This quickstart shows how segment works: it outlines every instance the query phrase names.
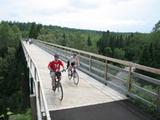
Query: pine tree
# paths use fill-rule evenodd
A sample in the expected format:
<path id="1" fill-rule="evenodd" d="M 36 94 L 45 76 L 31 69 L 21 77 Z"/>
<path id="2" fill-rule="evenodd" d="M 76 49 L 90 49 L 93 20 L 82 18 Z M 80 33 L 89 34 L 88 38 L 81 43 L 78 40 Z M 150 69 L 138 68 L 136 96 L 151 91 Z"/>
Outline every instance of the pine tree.
<path id="1" fill-rule="evenodd" d="M 88 46 L 92 46 L 92 42 L 90 36 L 88 36 L 87 43 Z"/>

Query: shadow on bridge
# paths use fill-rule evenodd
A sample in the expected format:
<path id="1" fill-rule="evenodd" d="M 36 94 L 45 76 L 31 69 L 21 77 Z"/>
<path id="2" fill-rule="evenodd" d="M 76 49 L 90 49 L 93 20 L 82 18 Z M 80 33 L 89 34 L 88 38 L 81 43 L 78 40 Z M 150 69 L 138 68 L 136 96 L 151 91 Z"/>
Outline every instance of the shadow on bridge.
<path id="1" fill-rule="evenodd" d="M 130 101 L 126 100 L 122 100 L 120 101 L 119 101 L 107 103 L 93 105 L 82 107 L 73 108 L 69 109 L 66 109 L 54 111 L 50 111 L 51 117 L 52 120 L 152 120 L 152 117 L 140 110 L 141 109 L 137 107 L 132 104 L 131 103 Z"/>

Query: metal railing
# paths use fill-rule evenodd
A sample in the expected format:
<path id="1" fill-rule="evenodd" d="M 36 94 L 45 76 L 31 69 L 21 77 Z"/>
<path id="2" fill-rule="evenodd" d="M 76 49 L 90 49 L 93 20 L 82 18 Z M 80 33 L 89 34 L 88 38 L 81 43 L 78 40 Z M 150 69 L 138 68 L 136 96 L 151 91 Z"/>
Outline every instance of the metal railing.
<path id="1" fill-rule="evenodd" d="M 159 109 L 159 98 L 160 80 L 136 72 L 137 69 L 158 75 L 160 75 L 160 69 L 153 68 L 134 63 L 122 60 L 112 58 L 92 53 L 74 49 L 67 47 L 62 46 L 38 40 L 35 40 L 32 42 L 49 53 L 52 54 L 58 53 L 60 56 L 62 60 L 67 61 L 70 56 L 74 53 L 77 53 L 80 59 L 80 65 L 79 69 L 84 72 L 88 74 L 107 85 L 135 99 L 137 99 L 150 106 L 153 106 Z M 148 86 L 151 88 L 146 88 L 146 86 Z"/>
<path id="2" fill-rule="evenodd" d="M 36 65 L 34 61 L 28 53 L 28 52 L 23 43 L 24 42 L 21 42 L 23 50 L 25 54 L 26 60 L 31 74 L 32 74 L 34 85 L 35 93 L 34 93 L 36 96 L 36 102 L 37 112 L 37 116 L 38 120 L 42 120 L 43 114 L 44 112 L 47 120 L 51 120 L 50 114 L 49 111 L 47 104 L 47 102 L 44 94 L 43 87 L 43 86 L 41 82 L 41 78 L 39 74 L 39 72 Z"/>

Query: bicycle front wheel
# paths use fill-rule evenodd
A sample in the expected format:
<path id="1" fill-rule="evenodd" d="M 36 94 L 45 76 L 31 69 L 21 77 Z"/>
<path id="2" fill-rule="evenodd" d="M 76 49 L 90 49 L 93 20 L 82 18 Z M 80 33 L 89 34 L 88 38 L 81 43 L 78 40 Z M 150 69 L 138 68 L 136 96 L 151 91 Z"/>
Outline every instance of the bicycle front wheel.
<path id="1" fill-rule="evenodd" d="M 61 83 L 59 81 L 57 88 L 57 95 L 60 101 L 64 100 L 63 99 L 63 89 Z"/>
<path id="2" fill-rule="evenodd" d="M 78 85 L 79 81 L 79 76 L 77 72 L 74 72 L 73 75 L 73 80 L 75 85 Z"/>

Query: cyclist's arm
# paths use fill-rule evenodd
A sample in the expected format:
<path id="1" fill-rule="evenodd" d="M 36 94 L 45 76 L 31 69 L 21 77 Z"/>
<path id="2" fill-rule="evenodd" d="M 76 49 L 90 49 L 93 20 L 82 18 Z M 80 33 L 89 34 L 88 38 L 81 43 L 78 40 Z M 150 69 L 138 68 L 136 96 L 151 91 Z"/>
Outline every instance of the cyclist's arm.
<path id="1" fill-rule="evenodd" d="M 77 65 L 78 67 L 80 64 L 78 56 L 76 57 Z"/>
<path id="2" fill-rule="evenodd" d="M 53 71 L 51 67 L 51 61 L 48 65 L 48 69 L 51 71 Z"/>
<path id="3" fill-rule="evenodd" d="M 60 66 L 62 66 L 64 70 L 64 65 L 64 64 L 61 60 L 60 62 Z"/>

